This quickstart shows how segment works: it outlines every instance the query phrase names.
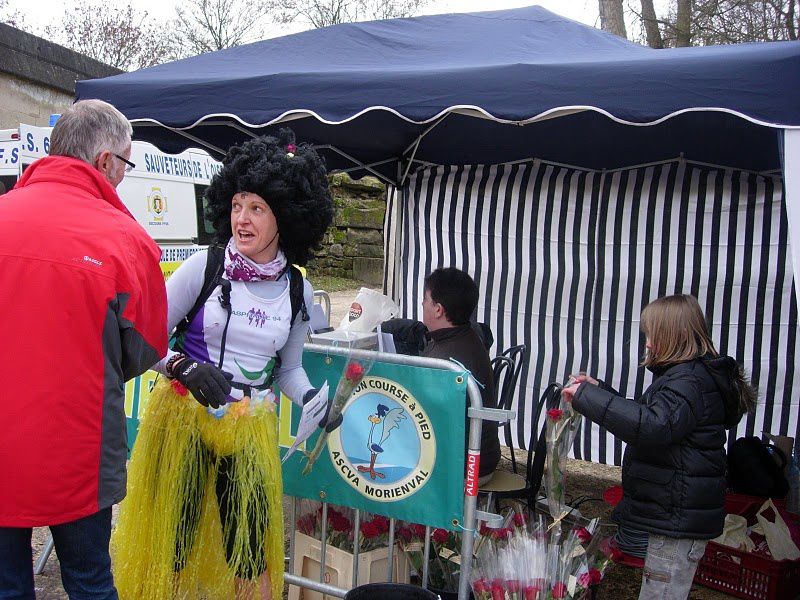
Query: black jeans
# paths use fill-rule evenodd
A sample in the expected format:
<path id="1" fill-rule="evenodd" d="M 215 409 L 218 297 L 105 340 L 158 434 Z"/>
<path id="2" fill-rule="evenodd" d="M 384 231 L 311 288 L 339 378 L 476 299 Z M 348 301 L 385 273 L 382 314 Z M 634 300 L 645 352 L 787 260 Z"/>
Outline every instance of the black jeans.
<path id="1" fill-rule="evenodd" d="M 50 527 L 60 565 L 62 584 L 71 600 L 117 600 L 118 596 L 113 581 L 109 551 L 109 544 L 111 529 L 111 506 L 92 515 L 67 523 Z M 0 600 L 31 600 L 35 599 L 33 572 L 33 562 L 31 545 L 32 529 L 0 527 Z"/>

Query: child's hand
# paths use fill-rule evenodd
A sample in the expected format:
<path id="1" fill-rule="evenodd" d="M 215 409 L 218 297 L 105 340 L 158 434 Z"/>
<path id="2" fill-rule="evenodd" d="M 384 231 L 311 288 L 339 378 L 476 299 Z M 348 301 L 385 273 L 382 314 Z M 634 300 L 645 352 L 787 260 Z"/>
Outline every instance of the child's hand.
<path id="1" fill-rule="evenodd" d="M 562 387 L 561 393 L 565 401 L 572 402 L 573 398 L 576 393 L 582 382 L 577 382 L 563 388 Z"/>
<path id="2" fill-rule="evenodd" d="M 576 382 L 580 383 L 587 382 L 593 385 L 597 385 L 600 383 L 596 379 L 584 373 L 580 373 L 576 375 L 570 373 L 569 377 Z"/>

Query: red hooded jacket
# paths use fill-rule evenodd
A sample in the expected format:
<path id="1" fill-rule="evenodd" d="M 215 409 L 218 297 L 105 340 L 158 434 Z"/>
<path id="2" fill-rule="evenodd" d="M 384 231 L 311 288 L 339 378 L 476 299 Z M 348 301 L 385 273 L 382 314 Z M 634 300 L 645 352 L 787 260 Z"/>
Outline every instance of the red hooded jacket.
<path id="1" fill-rule="evenodd" d="M 166 353 L 167 338 L 165 286 L 159 265 L 160 249 L 124 207 L 114 188 L 99 172 L 80 160 L 63 157 L 45 157 L 28 168 L 12 192 L 0 197 L 0 455 L 0 527 L 27 527 L 60 524 L 88 516 L 121 500 L 125 496 L 127 444 L 124 405 L 124 382 L 146 370 Z"/>

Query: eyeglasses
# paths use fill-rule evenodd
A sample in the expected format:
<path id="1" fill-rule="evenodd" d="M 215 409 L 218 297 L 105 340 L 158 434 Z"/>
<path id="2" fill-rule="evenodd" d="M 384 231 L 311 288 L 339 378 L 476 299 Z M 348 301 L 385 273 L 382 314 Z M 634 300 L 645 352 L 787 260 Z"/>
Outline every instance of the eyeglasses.
<path id="1" fill-rule="evenodd" d="M 125 173 L 128 173 L 135 169 L 136 165 L 128 160 L 117 154 L 113 153 L 111 154 L 114 156 L 125 163 L 126 167 L 125 168 Z"/>

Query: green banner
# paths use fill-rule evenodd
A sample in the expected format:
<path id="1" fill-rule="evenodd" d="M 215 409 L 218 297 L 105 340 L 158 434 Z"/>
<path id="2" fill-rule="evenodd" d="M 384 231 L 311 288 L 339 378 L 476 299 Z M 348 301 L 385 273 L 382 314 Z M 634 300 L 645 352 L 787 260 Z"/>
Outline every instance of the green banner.
<path id="1" fill-rule="evenodd" d="M 342 425 L 329 436 L 326 447 L 308 475 L 301 474 L 306 461 L 299 449 L 283 464 L 284 492 L 291 495 L 328 502 L 436 527 L 455 529 L 463 517 L 464 481 L 466 378 L 464 373 L 381 363 L 376 363 L 353 393 L 344 409 Z M 304 355 L 304 366 L 315 388 L 327 380 L 331 390 L 335 390 L 346 359 L 307 351 Z M 285 436 L 288 404 L 281 401 L 281 446 L 291 446 L 290 436 Z M 293 406 L 290 433 L 296 430 L 301 409 Z M 318 434 L 314 434 L 305 445 L 309 450 L 314 447 Z"/>
<path id="2" fill-rule="evenodd" d="M 375 363 L 345 406 L 343 424 L 329 436 L 327 444 L 308 475 L 301 475 L 306 462 L 303 451 L 314 447 L 320 433 L 316 433 L 283 464 L 284 492 L 289 495 L 318 500 L 436 527 L 456 529 L 463 515 L 464 485 L 466 378 L 464 373 L 381 363 Z M 129 447 L 133 447 L 139 422 L 157 374 L 150 371 L 126 385 L 126 409 Z M 304 367 L 313 385 L 319 388 L 326 379 L 333 394 L 345 363 L 345 358 L 306 351 L 303 358 Z M 282 457 L 293 443 L 301 409 L 281 393 L 279 407 L 279 441 Z"/>

